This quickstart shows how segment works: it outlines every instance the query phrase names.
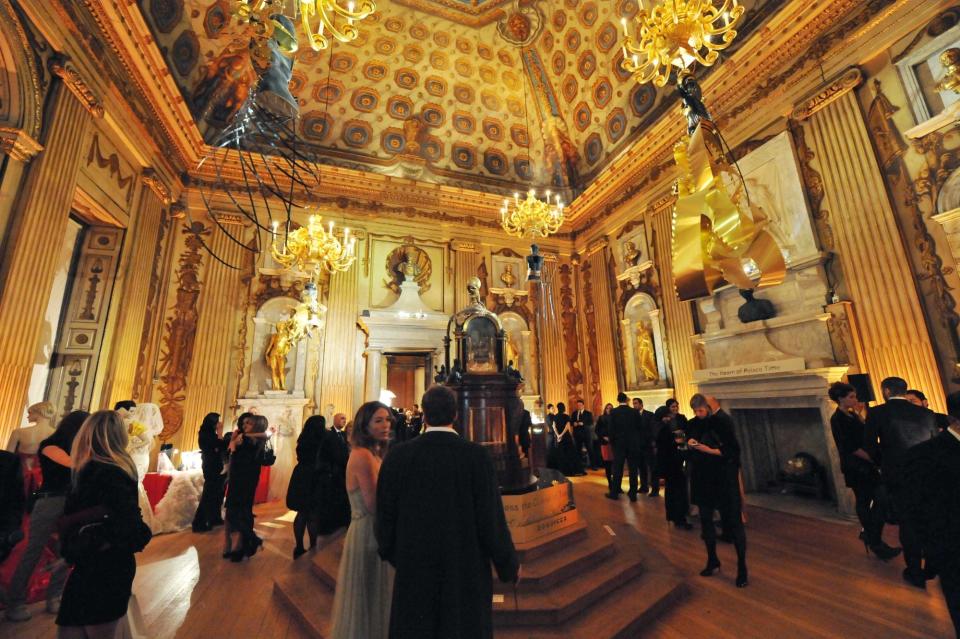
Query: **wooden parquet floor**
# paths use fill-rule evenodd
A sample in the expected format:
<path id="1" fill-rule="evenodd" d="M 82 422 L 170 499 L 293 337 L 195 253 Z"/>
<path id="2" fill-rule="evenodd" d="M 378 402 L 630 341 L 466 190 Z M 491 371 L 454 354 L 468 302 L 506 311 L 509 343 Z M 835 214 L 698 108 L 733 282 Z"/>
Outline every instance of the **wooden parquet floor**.
<path id="1" fill-rule="evenodd" d="M 602 498 L 605 482 L 600 475 L 575 480 L 578 505 L 585 517 L 624 521 L 641 531 L 649 542 L 688 576 L 688 593 L 644 632 L 643 637 L 714 639 L 868 638 L 872 639 L 949 638 L 954 636 L 938 583 L 930 582 L 925 593 L 901 582 L 902 560 L 884 563 L 864 554 L 853 524 L 815 520 L 757 508 L 748 508 L 748 558 L 751 582 L 747 589 L 734 588 L 735 555 L 731 546 L 720 544 L 722 571 L 711 579 L 697 576 L 706 559 L 697 531 L 679 531 L 665 524 L 662 500 L 643 497 L 634 505 L 624 498 L 616 503 Z M 257 530 L 265 540 L 265 549 L 250 561 L 235 565 L 220 558 L 222 536 L 216 533 L 197 535 L 187 532 L 156 537 L 139 557 L 135 589 L 149 639 L 245 639 L 252 638 L 303 639 L 305 635 L 273 596 L 273 576 L 310 569 L 308 557 L 292 562 L 292 515 L 277 503 L 257 507 Z M 35 619 L 23 624 L 0 622 L 0 639 L 51 639 L 56 636 L 52 617 L 42 612 L 42 604 L 35 607 Z M 894 529 L 887 531 L 888 543 L 895 543 Z"/>

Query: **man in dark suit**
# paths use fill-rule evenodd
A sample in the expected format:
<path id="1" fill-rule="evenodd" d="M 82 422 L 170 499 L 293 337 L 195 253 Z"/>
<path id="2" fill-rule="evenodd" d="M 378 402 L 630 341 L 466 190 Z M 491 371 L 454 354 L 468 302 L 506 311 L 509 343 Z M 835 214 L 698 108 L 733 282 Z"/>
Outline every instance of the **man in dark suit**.
<path id="1" fill-rule="evenodd" d="M 659 496 L 659 480 L 656 474 L 655 427 L 656 421 L 652 412 L 645 410 L 643 400 L 636 396 L 633 400 L 633 407 L 641 419 L 641 453 L 639 470 L 640 476 L 640 493 L 645 494 L 649 492 L 651 497 Z"/>
<path id="2" fill-rule="evenodd" d="M 595 469 L 599 467 L 598 461 L 594 459 L 592 440 L 593 417 L 591 412 L 585 409 L 585 405 L 583 399 L 578 399 L 576 403 L 576 409 L 572 416 L 575 444 L 578 454 L 582 457 L 584 448 L 588 454 L 589 465 L 591 469 Z"/>
<path id="3" fill-rule="evenodd" d="M 936 437 L 913 447 L 904 456 L 902 466 L 902 479 L 909 488 L 913 498 L 904 504 L 902 516 L 917 531 L 926 555 L 928 568 L 933 568 L 939 574 L 941 585 L 956 633 L 960 637 L 960 391 L 947 397 L 950 422 L 947 428 Z"/>
<path id="4" fill-rule="evenodd" d="M 909 389 L 905 395 L 906 399 L 915 405 L 920 406 L 929 410 L 929 401 L 922 391 L 915 389 Z M 933 413 L 937 427 L 941 432 L 949 426 L 950 422 L 948 415 L 934 412 Z"/>
<path id="5" fill-rule="evenodd" d="M 901 475 L 901 468 L 904 456 L 909 449 L 934 437 L 937 433 L 934 414 L 929 410 L 911 403 L 904 397 L 908 388 L 905 380 L 897 377 L 890 377 L 881 381 L 881 390 L 886 403 L 869 409 L 864 432 L 864 448 L 880 466 L 882 491 L 878 499 L 888 504 L 888 513 L 892 509 L 896 519 L 897 512 L 912 499 L 910 487 L 904 484 Z M 906 565 L 903 575 L 904 580 L 917 587 L 925 588 L 925 581 L 921 568 L 922 546 L 910 521 L 901 521 L 899 526 L 900 540 Z"/>
<path id="6" fill-rule="evenodd" d="M 380 555 L 396 567 L 389 639 L 489 638 L 493 636 L 491 561 L 501 582 L 517 582 L 520 571 L 517 555 L 508 529 L 492 460 L 480 445 L 463 440 L 452 426 L 457 416 L 457 396 L 446 386 L 434 386 L 425 393 L 422 400 L 426 430 L 420 437 L 392 448 L 381 466 L 377 492 L 376 534 Z"/>
<path id="7" fill-rule="evenodd" d="M 349 445 L 348 436 L 346 429 L 346 415 L 342 413 L 336 413 L 333 418 L 332 431 L 343 443 Z"/>
<path id="8" fill-rule="evenodd" d="M 640 414 L 628 405 L 628 396 L 622 392 L 617 396 L 618 406 L 612 410 L 608 419 L 609 435 L 614 454 L 613 469 L 608 492 L 606 496 L 611 499 L 618 499 L 622 491 L 621 484 L 623 475 L 624 463 L 627 463 L 629 471 L 629 485 L 628 496 L 631 502 L 635 502 L 637 498 L 638 482 L 638 472 L 640 467 L 642 455 L 642 420 Z"/>

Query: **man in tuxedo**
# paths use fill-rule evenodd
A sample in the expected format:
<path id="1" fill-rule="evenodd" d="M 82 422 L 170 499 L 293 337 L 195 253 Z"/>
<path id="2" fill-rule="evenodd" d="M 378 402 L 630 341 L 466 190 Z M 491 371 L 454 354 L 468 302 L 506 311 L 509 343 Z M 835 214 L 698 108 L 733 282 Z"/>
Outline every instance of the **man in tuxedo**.
<path id="1" fill-rule="evenodd" d="M 881 391 L 886 403 L 871 408 L 868 413 L 864 433 L 864 448 L 881 468 L 881 490 L 878 499 L 887 504 L 888 513 L 892 510 L 895 516 L 914 498 L 910 487 L 904 483 L 901 474 L 903 459 L 908 449 L 934 437 L 937 433 L 934 415 L 930 410 L 914 405 L 904 397 L 908 389 L 906 381 L 897 377 L 890 377 L 881 381 Z M 903 573 L 904 580 L 918 588 L 925 588 L 925 581 L 921 567 L 922 547 L 911 520 L 899 521 L 899 535 L 906 567 Z"/>
<path id="2" fill-rule="evenodd" d="M 932 567 L 939 574 L 941 585 L 956 633 L 960 637 L 960 391 L 947 397 L 950 423 L 946 429 L 934 438 L 913 447 L 904 455 L 902 466 L 902 479 L 914 497 L 904 505 L 902 516 L 917 531 L 926 555 L 928 568 Z"/>
<path id="3" fill-rule="evenodd" d="M 348 435 L 346 431 L 346 426 L 347 420 L 345 414 L 341 413 L 336 413 L 333 418 L 332 431 L 340 438 L 343 443 L 348 444 Z"/>
<path id="4" fill-rule="evenodd" d="M 624 463 L 628 464 L 629 480 L 628 498 L 633 502 L 637 501 L 638 479 L 638 473 L 642 456 L 642 419 L 639 413 L 628 405 L 628 396 L 622 392 L 617 396 L 618 406 L 612 410 L 608 419 L 609 435 L 614 454 L 613 468 L 607 497 L 616 500 L 622 491 L 621 483 L 623 475 Z"/>
<path id="5" fill-rule="evenodd" d="M 426 430 L 419 438 L 393 447 L 381 466 L 377 490 L 376 534 L 380 555 L 396 567 L 389 639 L 484 639 L 493 637 L 491 562 L 501 582 L 517 582 L 521 570 L 506 521 L 493 463 L 483 446 L 463 440 L 452 426 L 457 417 L 457 397 L 448 387 L 438 385 L 427 390 L 422 400 Z"/>
<path id="6" fill-rule="evenodd" d="M 544 418 L 547 431 L 547 449 L 549 450 L 556 446 L 559 438 L 555 428 L 556 409 L 553 403 L 547 405 L 545 417 Z"/>
<path id="7" fill-rule="evenodd" d="M 910 389 L 905 393 L 905 398 L 912 403 L 923 408 L 929 409 L 929 401 L 922 391 L 915 389 Z M 949 426 L 950 422 L 949 415 L 933 412 L 937 427 L 941 432 Z"/>
<path id="8" fill-rule="evenodd" d="M 633 401 L 633 407 L 641 419 L 641 452 L 639 472 L 640 476 L 640 493 L 647 494 L 651 497 L 659 496 L 659 480 L 656 474 L 655 425 L 654 413 L 644 409 L 644 401 L 637 396 Z"/>
<path id="9" fill-rule="evenodd" d="M 585 405 L 583 399 L 578 399 L 576 403 L 576 409 L 573 414 L 572 418 L 574 434 L 574 439 L 578 454 L 582 457 L 584 448 L 587 451 L 590 469 L 595 469 L 599 467 L 598 461 L 594 459 L 592 440 L 593 417 L 591 412 L 585 409 Z"/>

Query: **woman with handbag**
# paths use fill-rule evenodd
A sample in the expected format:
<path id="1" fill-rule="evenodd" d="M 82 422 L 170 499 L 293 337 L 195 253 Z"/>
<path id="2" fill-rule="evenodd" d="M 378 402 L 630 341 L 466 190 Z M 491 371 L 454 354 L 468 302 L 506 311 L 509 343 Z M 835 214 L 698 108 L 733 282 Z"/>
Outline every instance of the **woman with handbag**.
<path id="1" fill-rule="evenodd" d="M 208 413 L 204 418 L 198 433 L 198 442 L 201 453 L 202 470 L 204 481 L 203 488 L 192 524 L 192 532 L 205 532 L 224 523 L 221 512 L 224 496 L 223 454 L 226 448 L 222 435 L 223 425 L 219 413 Z"/>
<path id="2" fill-rule="evenodd" d="M 613 409 L 613 404 L 607 403 L 604 407 L 603 412 L 597 420 L 596 433 L 600 448 L 600 453 L 608 485 L 612 487 L 613 481 L 613 473 L 612 469 L 614 456 L 612 446 L 609 435 L 609 416 Z"/>
<path id="3" fill-rule="evenodd" d="M 888 560 L 900 554 L 901 549 L 890 547 L 882 541 L 881 536 L 884 523 L 884 513 L 877 497 L 877 489 L 880 482 L 880 471 L 864 448 L 864 421 L 855 410 L 859 402 L 855 388 L 847 383 L 837 382 L 829 386 L 828 395 L 838 406 L 831 418 L 831 430 L 838 453 L 845 484 L 854 492 L 856 513 L 862 528 L 860 536 L 868 553 L 872 551 L 879 559 Z"/>
<path id="4" fill-rule="evenodd" d="M 233 433 L 229 446 L 230 454 L 226 515 L 227 523 L 226 537 L 227 543 L 224 556 L 234 562 L 240 562 L 245 557 L 253 556 L 262 546 L 262 539 L 257 536 L 254 530 L 253 504 L 262 466 L 273 465 L 275 458 L 271 450 L 266 449 L 268 424 L 266 417 L 260 415 L 244 414 L 240 420 L 241 429 Z"/>
<path id="5" fill-rule="evenodd" d="M 7 607 L 6 618 L 11 621 L 27 621 L 32 617 L 25 605 L 30 578 L 48 542 L 56 531 L 57 523 L 63 512 L 69 491 L 72 464 L 70 453 L 75 438 L 90 413 L 83 411 L 73 411 L 61 420 L 53 434 L 40 442 L 37 451 L 43 479 L 39 489 L 30 494 L 28 505 L 30 515 L 27 545 L 11 579 L 7 597 Z M 47 593 L 47 611 L 55 615 L 59 606 L 59 598 L 67 572 L 67 566 L 59 561 L 52 571 Z"/>
<path id="6" fill-rule="evenodd" d="M 691 481 L 692 501 L 698 505 L 702 534 L 707 553 L 707 565 L 699 574 L 705 577 L 713 575 L 721 566 L 716 550 L 717 533 L 713 518 L 714 512 L 719 510 L 723 524 L 724 532 L 732 536 L 737 553 L 738 563 L 736 586 L 742 588 L 748 586 L 748 574 L 746 562 L 746 535 L 741 517 L 742 503 L 739 483 L 740 449 L 730 417 L 722 410 L 714 411 L 706 397 L 698 393 L 691 398 L 690 405 L 696 416 L 687 423 L 687 444 L 691 469 Z"/>
<path id="7" fill-rule="evenodd" d="M 317 454 L 326 430 L 324 416 L 312 415 L 307 419 L 297 440 L 296 449 L 297 463 L 292 472 L 286 498 L 286 507 L 297 512 L 293 524 L 295 543 L 292 559 L 297 559 L 306 552 L 303 543 L 304 533 L 309 531 L 310 549 L 314 547 L 317 537 L 315 516 L 313 512 Z"/>
<path id="8" fill-rule="evenodd" d="M 59 639 L 104 638 L 113 637 L 120 621 L 126 615 L 136 569 L 135 553 L 142 551 L 152 536 L 141 516 L 138 501 L 136 465 L 127 450 L 128 433 L 121 417 L 115 411 L 97 411 L 85 421 L 74 442 L 71 456 L 73 461 L 72 486 L 60 525 L 64 558 L 74 566 L 66 582 L 57 621 Z"/>

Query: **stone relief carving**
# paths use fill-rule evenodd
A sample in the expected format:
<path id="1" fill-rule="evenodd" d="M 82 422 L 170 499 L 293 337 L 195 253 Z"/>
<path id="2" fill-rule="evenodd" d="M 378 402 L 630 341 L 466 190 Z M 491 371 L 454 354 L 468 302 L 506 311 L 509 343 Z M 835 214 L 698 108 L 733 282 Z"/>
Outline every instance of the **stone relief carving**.
<path id="1" fill-rule="evenodd" d="M 560 265 L 558 269 L 560 289 L 561 319 L 565 358 L 567 363 L 567 372 L 566 377 L 568 398 L 573 399 L 577 398 L 581 393 L 583 382 L 583 374 L 579 367 L 579 344 L 577 330 L 577 316 L 574 310 L 574 301 L 572 283 L 573 269 L 570 263 Z"/>

